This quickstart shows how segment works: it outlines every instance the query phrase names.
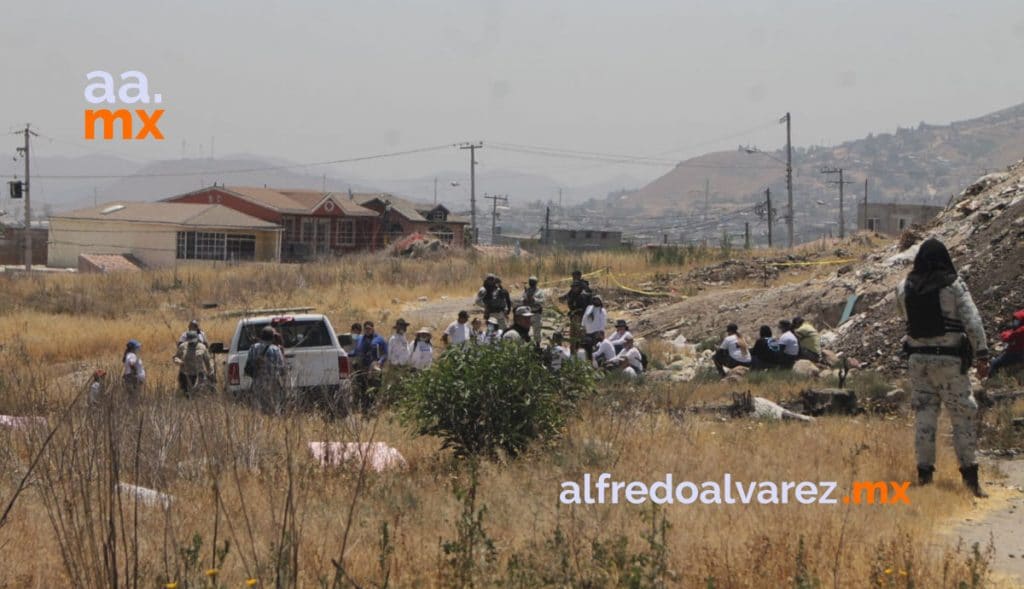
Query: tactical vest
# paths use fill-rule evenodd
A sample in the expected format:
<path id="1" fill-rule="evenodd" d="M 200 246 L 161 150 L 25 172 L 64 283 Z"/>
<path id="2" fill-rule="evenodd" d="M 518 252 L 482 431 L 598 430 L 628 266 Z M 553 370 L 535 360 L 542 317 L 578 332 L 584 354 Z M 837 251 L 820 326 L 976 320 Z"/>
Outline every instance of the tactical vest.
<path id="1" fill-rule="evenodd" d="M 941 289 L 936 289 L 927 293 L 917 294 L 909 292 L 905 292 L 905 305 L 907 312 L 907 326 L 908 334 L 913 338 L 926 338 L 943 336 L 947 333 L 957 333 L 965 331 L 962 324 L 959 320 L 949 318 L 944 315 L 942 310 L 940 296 Z"/>

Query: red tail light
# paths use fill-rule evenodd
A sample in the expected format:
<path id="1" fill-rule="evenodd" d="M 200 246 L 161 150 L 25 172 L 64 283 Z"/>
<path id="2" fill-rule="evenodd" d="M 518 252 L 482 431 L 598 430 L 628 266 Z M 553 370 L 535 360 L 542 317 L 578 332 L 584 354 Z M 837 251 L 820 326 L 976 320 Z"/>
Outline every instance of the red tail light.
<path id="1" fill-rule="evenodd" d="M 338 362 L 339 376 L 348 376 L 350 373 L 350 369 L 349 358 L 344 355 L 338 357 Z"/>
<path id="2" fill-rule="evenodd" d="M 239 364 L 236 362 L 232 362 L 228 364 L 228 374 L 229 384 L 234 385 L 240 385 L 240 377 Z"/>

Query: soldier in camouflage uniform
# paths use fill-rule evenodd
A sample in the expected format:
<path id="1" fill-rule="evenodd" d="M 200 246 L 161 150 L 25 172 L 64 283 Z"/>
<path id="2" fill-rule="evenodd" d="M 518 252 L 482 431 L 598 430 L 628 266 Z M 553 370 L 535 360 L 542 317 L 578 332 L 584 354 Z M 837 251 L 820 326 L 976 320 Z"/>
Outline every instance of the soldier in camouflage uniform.
<path id="1" fill-rule="evenodd" d="M 968 371 L 973 362 L 983 379 L 987 371 L 988 348 L 982 321 L 965 283 L 958 275 L 946 247 L 937 239 L 927 239 L 920 247 L 910 274 L 898 287 L 896 299 L 900 316 L 907 321 L 907 336 L 903 339 L 908 358 L 912 395 L 912 406 L 916 413 L 916 451 L 919 481 L 923 486 L 932 482 L 936 452 L 935 441 L 940 404 L 944 404 L 949 412 L 953 428 L 954 446 L 964 483 L 978 497 L 987 497 L 978 482 L 978 467 L 975 455 L 977 443 L 976 423 L 977 403 L 972 395 Z"/>

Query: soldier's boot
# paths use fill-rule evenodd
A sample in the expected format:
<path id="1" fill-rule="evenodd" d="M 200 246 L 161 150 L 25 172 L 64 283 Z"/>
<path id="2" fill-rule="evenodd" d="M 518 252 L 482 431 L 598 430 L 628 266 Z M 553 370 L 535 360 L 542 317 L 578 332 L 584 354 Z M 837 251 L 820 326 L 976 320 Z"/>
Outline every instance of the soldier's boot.
<path id="1" fill-rule="evenodd" d="M 922 486 L 931 484 L 933 480 L 933 474 L 935 470 L 934 466 L 930 465 L 918 465 L 917 469 L 918 475 L 918 483 Z"/>
<path id="2" fill-rule="evenodd" d="M 987 498 L 988 494 L 983 490 L 981 489 L 978 477 L 978 464 L 974 464 L 969 466 L 961 467 L 960 470 L 965 486 L 973 493 L 975 497 L 982 498 Z"/>

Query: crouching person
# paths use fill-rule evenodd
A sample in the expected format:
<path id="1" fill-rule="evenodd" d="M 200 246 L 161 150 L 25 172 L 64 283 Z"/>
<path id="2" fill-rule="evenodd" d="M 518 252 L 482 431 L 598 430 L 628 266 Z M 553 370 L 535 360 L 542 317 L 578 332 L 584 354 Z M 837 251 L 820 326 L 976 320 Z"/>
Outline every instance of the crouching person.
<path id="1" fill-rule="evenodd" d="M 643 355 L 639 349 L 635 347 L 634 339 L 631 334 L 627 334 L 621 340 L 623 346 L 621 350 L 611 363 L 620 368 L 623 374 L 631 379 L 635 379 L 642 375 L 644 371 Z"/>

